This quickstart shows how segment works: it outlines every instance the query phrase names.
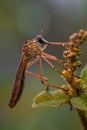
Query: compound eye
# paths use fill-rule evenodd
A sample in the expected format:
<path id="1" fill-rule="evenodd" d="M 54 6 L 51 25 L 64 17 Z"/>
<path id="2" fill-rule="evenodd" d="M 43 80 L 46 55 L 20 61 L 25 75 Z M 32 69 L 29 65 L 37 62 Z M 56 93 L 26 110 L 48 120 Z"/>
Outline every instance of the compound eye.
<path id="1" fill-rule="evenodd" d="M 51 44 L 49 42 L 40 35 L 37 35 L 36 38 L 37 41 L 42 44 Z"/>
<path id="2" fill-rule="evenodd" d="M 41 35 L 37 35 L 36 38 L 36 39 L 39 43 L 43 43 L 43 39 Z"/>

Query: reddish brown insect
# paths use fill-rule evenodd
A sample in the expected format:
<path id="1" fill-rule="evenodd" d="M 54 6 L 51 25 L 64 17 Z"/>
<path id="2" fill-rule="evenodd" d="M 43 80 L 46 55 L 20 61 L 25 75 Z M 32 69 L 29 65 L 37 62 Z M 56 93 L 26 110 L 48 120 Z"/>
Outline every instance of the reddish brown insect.
<path id="1" fill-rule="evenodd" d="M 33 73 L 29 71 L 26 71 L 27 73 L 32 75 L 37 78 L 40 78 L 41 82 L 45 84 L 47 87 L 50 86 L 56 88 L 62 89 L 63 91 L 63 88 L 58 87 L 60 86 L 56 86 L 49 84 L 48 85 L 48 81 L 46 77 L 43 77 L 42 61 L 41 58 L 43 58 L 50 66 L 52 68 L 62 75 L 64 75 L 48 60 L 53 60 L 57 62 L 63 67 L 63 65 L 62 61 L 57 58 L 54 56 L 48 54 L 43 51 L 47 48 L 48 44 L 52 44 L 56 45 L 59 44 L 57 45 L 62 45 L 61 43 L 57 44 L 59 43 L 55 43 L 49 42 L 42 38 L 42 36 L 38 35 L 36 38 L 36 40 L 30 40 L 26 41 L 22 49 L 22 55 L 18 69 L 16 77 L 14 84 L 12 93 L 9 104 L 9 105 L 12 109 L 16 104 L 20 98 L 21 95 L 24 87 L 25 72 L 26 68 L 30 67 L 31 66 L 37 62 L 39 61 L 40 63 L 40 75 Z M 34 60 L 28 63 L 28 60 L 29 62 L 32 58 L 36 58 Z M 41 49 L 41 44 L 46 44 L 42 47 Z M 64 91 L 66 91 L 65 88 Z"/>

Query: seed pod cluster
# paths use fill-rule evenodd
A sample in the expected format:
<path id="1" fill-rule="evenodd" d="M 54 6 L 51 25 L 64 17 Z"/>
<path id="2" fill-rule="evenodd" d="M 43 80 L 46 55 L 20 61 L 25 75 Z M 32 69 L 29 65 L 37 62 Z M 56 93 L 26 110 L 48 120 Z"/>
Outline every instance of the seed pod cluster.
<path id="1" fill-rule="evenodd" d="M 65 64 L 66 70 L 67 68 L 71 70 L 71 74 L 72 73 L 76 70 L 76 68 L 81 66 L 81 63 L 79 59 L 79 55 L 81 54 L 80 46 L 87 38 L 87 31 L 83 30 L 81 30 L 77 33 L 72 34 L 69 38 L 69 44 L 68 44 L 64 47 L 66 47 L 66 49 L 63 53 L 63 55 L 66 60 Z"/>

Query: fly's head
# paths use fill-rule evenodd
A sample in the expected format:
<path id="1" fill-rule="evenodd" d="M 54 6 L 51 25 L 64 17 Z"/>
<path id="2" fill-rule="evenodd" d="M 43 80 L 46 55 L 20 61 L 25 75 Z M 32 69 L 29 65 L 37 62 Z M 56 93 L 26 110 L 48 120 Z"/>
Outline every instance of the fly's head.
<path id="1" fill-rule="evenodd" d="M 23 54 L 26 56 L 31 57 L 35 57 L 39 55 L 41 55 L 41 47 L 39 42 L 31 40 L 27 40 L 24 45 L 22 49 Z"/>

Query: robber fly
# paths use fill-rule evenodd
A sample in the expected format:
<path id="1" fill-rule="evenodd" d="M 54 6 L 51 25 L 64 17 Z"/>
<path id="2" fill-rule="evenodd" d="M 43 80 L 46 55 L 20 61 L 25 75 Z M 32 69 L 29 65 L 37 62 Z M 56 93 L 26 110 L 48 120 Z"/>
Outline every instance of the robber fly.
<path id="1" fill-rule="evenodd" d="M 41 49 L 40 42 L 37 40 L 40 39 L 41 41 L 40 37 L 40 36 L 35 37 L 38 39 L 35 40 L 30 40 L 26 41 L 22 49 L 22 55 L 19 65 L 18 70 L 16 76 L 16 77 L 13 88 L 12 94 L 10 99 L 9 106 L 12 108 L 15 106 L 19 99 L 23 90 L 24 86 L 24 82 L 25 74 L 26 66 L 29 60 L 30 60 L 34 57 L 41 55 Z M 43 41 L 42 42 L 45 44 L 48 44 Z"/>

